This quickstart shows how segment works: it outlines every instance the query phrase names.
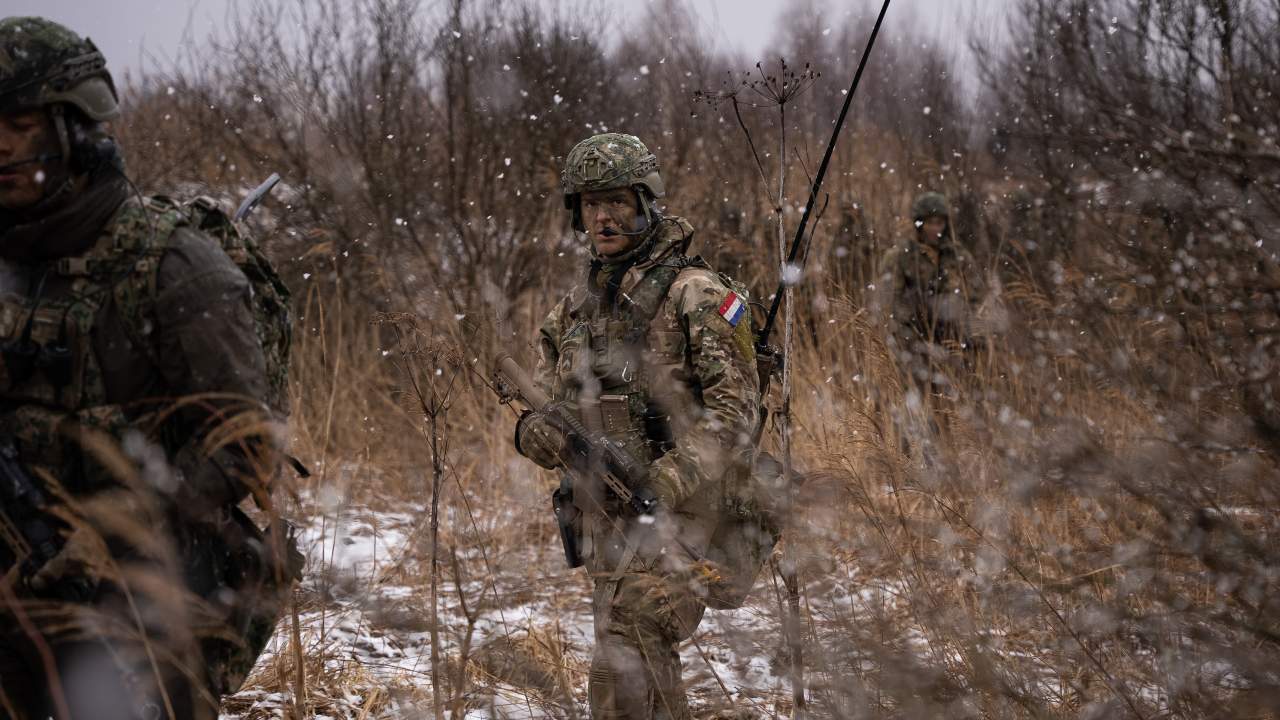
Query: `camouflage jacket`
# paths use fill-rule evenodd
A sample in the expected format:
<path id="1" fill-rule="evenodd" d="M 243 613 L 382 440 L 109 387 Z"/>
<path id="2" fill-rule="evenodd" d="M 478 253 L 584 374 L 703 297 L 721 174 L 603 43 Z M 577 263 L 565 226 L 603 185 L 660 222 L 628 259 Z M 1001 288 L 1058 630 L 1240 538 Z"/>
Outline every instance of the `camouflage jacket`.
<path id="1" fill-rule="evenodd" d="M 902 239 L 887 251 L 881 260 L 876 273 L 876 290 L 873 300 L 875 307 L 894 332 L 933 342 L 941 342 L 946 339 L 963 340 L 969 336 L 972 307 L 978 300 L 978 267 L 969 252 L 952 241 L 939 249 L 912 239 Z"/>
<path id="2" fill-rule="evenodd" d="M 571 403 L 587 426 L 603 429 L 614 441 L 623 443 L 637 458 L 651 460 L 650 485 L 664 507 L 681 508 L 694 497 L 720 496 L 697 491 L 729 480 L 750 465 L 752 436 L 758 419 L 760 401 L 750 321 L 723 311 L 741 291 L 703 264 L 680 263 L 694 229 L 683 218 L 664 218 L 650 254 L 627 270 L 620 284 L 619 305 L 643 295 L 661 267 L 679 267 L 667 293 L 657 300 L 652 320 L 639 326 L 642 336 L 627 338 L 631 324 L 617 308 L 604 308 L 599 293 L 580 285 L 550 312 L 538 336 L 539 359 L 534 379 L 552 399 Z"/>
<path id="3" fill-rule="evenodd" d="M 146 473 L 158 471 L 147 462 L 148 448 L 158 448 L 177 472 L 147 478 L 163 491 L 166 506 L 197 517 L 238 502 L 249 492 L 257 451 L 270 445 L 268 413 L 261 401 L 268 393 L 264 358 L 250 313 L 250 284 L 216 241 L 187 225 L 185 216 L 172 205 L 125 198 L 123 193 L 101 227 L 38 227 L 37 233 L 66 231 L 83 234 L 83 240 L 64 244 L 75 249 L 68 255 L 33 264 L 5 262 L 0 297 L 0 336 L 9 348 L 27 343 L 38 351 L 31 369 L 9 352 L 0 359 L 0 433 L 15 440 L 23 463 L 51 473 L 72 493 L 91 493 L 116 484 L 107 463 L 86 450 L 86 440 L 97 431 Z M 230 435 L 225 421 L 234 415 L 238 430 Z M 9 227 L 4 235 L 17 237 L 24 227 Z M 78 209 L 73 204 L 63 213 L 74 220 Z M 45 360 L 61 354 L 62 363 Z"/>

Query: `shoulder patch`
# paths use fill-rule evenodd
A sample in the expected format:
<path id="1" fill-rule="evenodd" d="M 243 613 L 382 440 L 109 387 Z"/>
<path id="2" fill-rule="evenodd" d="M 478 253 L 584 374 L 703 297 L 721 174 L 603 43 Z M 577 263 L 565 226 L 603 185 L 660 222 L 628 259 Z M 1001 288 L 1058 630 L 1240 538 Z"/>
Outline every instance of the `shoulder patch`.
<path id="1" fill-rule="evenodd" d="M 746 305 L 742 299 L 733 291 L 729 291 L 719 307 L 718 312 L 731 326 L 735 327 L 738 325 L 746 311 Z"/>

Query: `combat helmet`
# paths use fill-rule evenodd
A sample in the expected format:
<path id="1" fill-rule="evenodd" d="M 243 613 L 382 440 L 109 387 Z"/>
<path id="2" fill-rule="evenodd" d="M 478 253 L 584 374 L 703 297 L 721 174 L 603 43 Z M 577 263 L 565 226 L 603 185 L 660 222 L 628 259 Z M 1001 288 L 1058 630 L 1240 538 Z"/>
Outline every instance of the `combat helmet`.
<path id="1" fill-rule="evenodd" d="M 923 192 L 914 199 L 911 208 L 911 215 L 913 220 L 918 222 L 933 216 L 938 216 L 950 221 L 950 214 L 947 201 L 943 194 L 935 192 Z"/>
<path id="2" fill-rule="evenodd" d="M 935 192 L 925 192 L 918 195 L 914 200 L 911 207 L 911 213 L 917 233 L 922 233 L 923 224 L 925 220 L 931 217 L 941 217 L 946 222 L 941 236 L 944 241 L 951 240 L 951 220 L 947 200 L 943 194 Z M 936 238 L 925 238 L 925 241 L 931 244 L 936 242 Z"/>
<path id="3" fill-rule="evenodd" d="M 651 221 L 656 210 L 652 201 L 665 196 L 665 186 L 659 172 L 658 160 L 636 136 L 620 133 L 606 133 L 595 135 L 580 142 L 572 148 L 567 157 L 561 179 L 565 207 L 573 213 L 573 228 L 581 232 L 585 231 L 578 200 L 583 192 L 626 188 L 632 188 L 641 192 L 643 208 L 647 219 Z"/>
<path id="4" fill-rule="evenodd" d="M 107 69 L 105 58 L 91 40 L 81 37 L 61 24 L 39 17 L 8 17 L 0 21 L 0 112 L 47 108 L 55 123 L 64 159 L 72 158 L 73 140 L 67 126 L 66 105 L 76 108 L 88 122 L 95 124 L 119 117 L 118 93 Z"/>

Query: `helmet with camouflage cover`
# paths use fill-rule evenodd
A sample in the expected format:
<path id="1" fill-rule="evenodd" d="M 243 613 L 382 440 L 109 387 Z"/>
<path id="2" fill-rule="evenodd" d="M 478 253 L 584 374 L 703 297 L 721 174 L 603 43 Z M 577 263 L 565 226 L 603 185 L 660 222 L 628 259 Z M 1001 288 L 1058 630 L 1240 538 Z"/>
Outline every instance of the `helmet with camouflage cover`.
<path id="1" fill-rule="evenodd" d="M 911 216 L 914 221 L 921 221 L 929 217 L 937 216 L 949 220 L 950 214 L 947 201 L 944 195 L 936 192 L 923 192 L 914 199 L 911 208 Z"/>
<path id="2" fill-rule="evenodd" d="M 72 176 L 111 166 L 123 172 L 123 163 L 114 139 L 109 134 L 104 122 L 119 117 L 118 95 L 104 57 L 91 40 L 81 37 L 61 24 L 40 17 L 8 17 L 0 20 L 0 113 L 44 110 L 53 123 L 60 153 L 20 159 L 16 164 L 56 162 L 53 182 L 43 183 L 45 204 L 73 188 Z"/>
<path id="3" fill-rule="evenodd" d="M 573 212 L 573 228 L 584 231 L 578 199 L 583 192 L 628 188 L 643 190 L 643 207 L 646 214 L 650 213 L 652 199 L 665 197 L 665 186 L 659 172 L 658 160 L 636 136 L 620 133 L 606 133 L 593 136 L 580 142 L 569 152 L 561 178 L 565 207 Z"/>
<path id="4" fill-rule="evenodd" d="M 0 20 L 0 112 L 48 107 L 66 103 L 75 107 L 92 121 L 99 122 L 113 119 L 119 115 L 118 96 L 104 57 L 90 39 L 83 38 L 60 24 L 39 17 L 10 17 Z"/>

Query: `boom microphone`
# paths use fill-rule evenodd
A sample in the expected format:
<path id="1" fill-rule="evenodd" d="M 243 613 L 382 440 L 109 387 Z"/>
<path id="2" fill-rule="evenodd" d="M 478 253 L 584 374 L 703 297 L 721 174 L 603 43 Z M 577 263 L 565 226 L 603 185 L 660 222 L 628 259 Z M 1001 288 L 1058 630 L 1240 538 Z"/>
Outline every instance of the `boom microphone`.
<path id="1" fill-rule="evenodd" d="M 632 232 L 622 231 L 611 228 L 606 228 L 600 232 L 601 234 L 607 237 L 620 236 L 626 236 L 631 237 L 643 235 L 648 231 L 647 227 L 640 230 Z"/>
<path id="2" fill-rule="evenodd" d="M 34 157 L 0 166 L 0 175 L 13 169 L 25 166 L 30 164 L 45 163 L 62 159 L 61 153 L 43 153 Z"/>

